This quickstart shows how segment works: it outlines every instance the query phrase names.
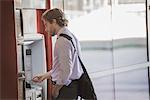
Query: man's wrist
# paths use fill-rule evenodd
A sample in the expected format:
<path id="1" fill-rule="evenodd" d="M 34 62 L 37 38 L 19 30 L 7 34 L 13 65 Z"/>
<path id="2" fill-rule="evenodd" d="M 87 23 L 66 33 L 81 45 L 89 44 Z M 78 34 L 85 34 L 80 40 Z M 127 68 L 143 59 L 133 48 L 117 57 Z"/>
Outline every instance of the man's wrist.
<path id="1" fill-rule="evenodd" d="M 47 79 L 51 79 L 50 80 L 52 79 L 50 73 L 48 71 L 45 75 L 46 80 Z"/>

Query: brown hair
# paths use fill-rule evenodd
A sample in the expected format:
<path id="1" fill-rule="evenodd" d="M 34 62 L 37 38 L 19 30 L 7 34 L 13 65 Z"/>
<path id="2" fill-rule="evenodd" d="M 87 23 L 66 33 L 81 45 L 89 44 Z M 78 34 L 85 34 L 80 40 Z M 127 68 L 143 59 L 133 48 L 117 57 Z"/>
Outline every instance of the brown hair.
<path id="1" fill-rule="evenodd" d="M 65 17 L 64 13 L 62 12 L 63 11 L 57 8 L 53 8 L 55 9 L 49 9 L 45 11 L 42 15 L 42 21 L 43 19 L 50 22 L 51 24 L 53 21 L 53 19 L 56 19 L 57 24 L 62 27 L 65 26 L 67 26 L 68 22 L 68 21 Z"/>

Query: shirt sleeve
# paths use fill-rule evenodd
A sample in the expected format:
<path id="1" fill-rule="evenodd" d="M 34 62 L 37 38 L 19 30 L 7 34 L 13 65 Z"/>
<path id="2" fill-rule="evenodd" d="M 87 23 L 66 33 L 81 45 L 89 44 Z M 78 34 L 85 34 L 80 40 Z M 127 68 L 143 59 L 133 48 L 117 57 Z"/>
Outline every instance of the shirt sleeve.
<path id="1" fill-rule="evenodd" d="M 61 85 L 69 85 L 71 82 L 71 80 L 69 79 L 72 73 L 73 66 L 72 57 L 72 52 L 73 54 L 72 50 L 72 46 L 70 42 L 71 41 L 69 41 L 62 37 L 60 37 L 57 44 L 58 53 L 57 51 L 58 55 L 58 59 L 60 64 L 59 70 L 59 74 L 58 72 L 59 76 L 59 80 L 57 80 L 56 84 Z"/>

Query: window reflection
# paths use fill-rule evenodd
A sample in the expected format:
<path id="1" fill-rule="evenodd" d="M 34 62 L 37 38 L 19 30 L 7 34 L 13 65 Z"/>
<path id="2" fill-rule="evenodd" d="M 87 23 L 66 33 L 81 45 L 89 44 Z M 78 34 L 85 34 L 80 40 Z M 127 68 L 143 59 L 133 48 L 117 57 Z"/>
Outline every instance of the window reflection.
<path id="1" fill-rule="evenodd" d="M 148 91 L 149 93 L 148 86 L 148 81 L 147 68 L 142 68 L 144 69 L 141 69 L 130 71 L 124 73 L 116 74 L 115 77 L 115 92 L 116 100 L 149 100 L 149 95 Z"/>
<path id="2" fill-rule="evenodd" d="M 112 15 L 113 31 L 113 47 L 114 63 L 115 67 L 118 67 L 132 65 L 134 64 L 147 62 L 147 51 L 146 28 L 146 23 L 145 0 L 138 0 L 134 2 L 130 2 L 131 0 L 124 1 L 125 4 L 121 4 L 123 3 L 123 0 L 118 0 L 119 3 L 115 5 L 114 4 L 112 11 L 113 11 Z"/>

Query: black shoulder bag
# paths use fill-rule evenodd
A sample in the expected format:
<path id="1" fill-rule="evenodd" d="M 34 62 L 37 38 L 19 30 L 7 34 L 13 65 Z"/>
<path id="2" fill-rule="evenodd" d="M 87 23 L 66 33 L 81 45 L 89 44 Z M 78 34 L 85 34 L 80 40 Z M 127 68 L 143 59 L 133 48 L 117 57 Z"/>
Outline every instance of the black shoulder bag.
<path id="1" fill-rule="evenodd" d="M 97 100 L 97 99 L 94 89 L 92 82 L 90 78 L 84 65 L 79 56 L 78 54 L 78 57 L 81 65 L 84 72 L 82 76 L 81 76 L 79 80 L 78 78 L 78 94 L 81 98 L 91 100 Z M 75 49 L 75 46 L 74 45 L 71 37 L 65 34 L 60 34 L 59 36 L 65 37 L 66 38 L 70 41 L 71 41 L 72 44 Z"/>

